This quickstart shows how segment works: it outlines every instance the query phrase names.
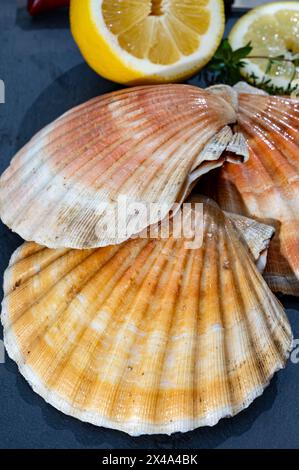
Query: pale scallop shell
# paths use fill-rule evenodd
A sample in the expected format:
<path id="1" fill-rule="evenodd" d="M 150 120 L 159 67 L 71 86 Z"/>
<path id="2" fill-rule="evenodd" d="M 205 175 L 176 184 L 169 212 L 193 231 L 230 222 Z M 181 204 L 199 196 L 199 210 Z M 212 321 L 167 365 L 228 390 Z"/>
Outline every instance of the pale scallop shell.
<path id="1" fill-rule="evenodd" d="M 187 248 L 185 238 L 149 239 L 132 239 L 120 245 L 88 250 L 50 249 L 26 242 L 13 255 L 5 275 L 2 317 L 5 344 L 8 352 L 35 391 L 56 408 L 83 421 L 124 431 L 132 435 L 183 432 L 202 426 L 215 425 L 221 418 L 234 415 L 249 405 L 264 389 L 275 372 L 285 366 L 292 342 L 291 330 L 283 309 L 257 270 L 252 257 L 232 222 L 215 205 L 204 201 L 203 246 L 196 249 Z"/>
<path id="2" fill-rule="evenodd" d="M 257 91 L 252 87 L 239 84 L 236 88 L 239 95 L 238 128 L 246 138 L 249 147 L 250 159 L 243 165 L 238 166 L 227 164 L 210 180 L 207 176 L 205 192 L 216 199 L 220 206 L 225 210 L 244 215 L 274 226 L 276 230 L 275 236 L 270 245 L 265 273 L 265 277 L 270 287 L 274 291 L 299 296 L 299 104 L 298 100 L 284 97 L 268 96 L 263 92 Z M 226 97 L 224 91 L 221 96 Z"/>
<path id="3" fill-rule="evenodd" d="M 257 222 L 256 220 L 245 217 L 238 214 L 230 213 L 226 213 L 234 223 L 239 232 L 241 233 L 245 240 L 248 247 L 252 254 L 258 268 L 260 272 L 264 272 L 266 266 L 268 251 L 270 244 L 275 232 L 275 229 L 271 226 Z"/>
<path id="4" fill-rule="evenodd" d="M 69 111 L 37 134 L 14 158 L 0 180 L 0 215 L 5 224 L 28 241 L 33 241 L 52 248 L 89 248 L 119 243 L 142 230 L 147 226 L 160 220 L 169 212 L 175 202 L 184 199 L 199 176 L 224 162 L 221 155 L 233 137 L 227 125 L 236 122 L 236 112 L 223 98 L 190 85 L 160 85 L 127 89 L 101 96 Z M 129 208 L 123 222 L 124 227 L 115 234 L 116 217 L 123 209 L 125 203 Z M 144 205 L 155 204 L 148 215 L 132 206 L 140 203 Z M 246 157 L 246 150 L 245 157 L 238 155 L 232 158 L 238 162 Z"/>

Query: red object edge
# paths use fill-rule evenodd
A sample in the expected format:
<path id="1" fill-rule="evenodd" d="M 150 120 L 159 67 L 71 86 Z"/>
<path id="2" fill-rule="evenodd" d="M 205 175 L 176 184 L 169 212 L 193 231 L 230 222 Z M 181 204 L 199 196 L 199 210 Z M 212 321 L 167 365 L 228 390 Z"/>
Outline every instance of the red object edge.
<path id="1" fill-rule="evenodd" d="M 70 2 L 70 0 L 28 0 L 27 7 L 28 11 L 31 15 L 35 15 L 43 12 L 47 10 L 53 9 L 58 7 L 62 7 L 69 6 Z"/>

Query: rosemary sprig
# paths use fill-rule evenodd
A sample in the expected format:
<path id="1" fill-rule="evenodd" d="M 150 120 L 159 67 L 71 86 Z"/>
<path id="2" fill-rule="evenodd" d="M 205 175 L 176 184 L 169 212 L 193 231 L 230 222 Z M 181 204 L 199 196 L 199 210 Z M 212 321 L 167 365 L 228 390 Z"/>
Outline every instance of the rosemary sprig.
<path id="1" fill-rule="evenodd" d="M 245 79 L 251 84 L 264 90 L 271 94 L 283 95 L 284 94 L 290 94 L 298 90 L 299 86 L 292 83 L 296 76 L 297 68 L 299 65 L 299 59 L 298 55 L 291 57 L 286 57 L 283 55 L 273 57 L 263 56 L 251 55 L 252 49 L 251 42 L 243 47 L 233 51 L 228 39 L 224 39 L 220 45 L 213 58 L 204 71 L 204 79 L 207 85 L 222 83 L 227 84 L 232 86 L 238 82 Z M 294 72 L 286 88 L 282 87 L 277 87 L 272 81 L 269 75 L 274 65 L 278 65 L 283 62 L 287 62 L 293 65 Z M 246 64 L 244 59 L 255 59 L 268 60 L 267 65 L 263 79 L 261 81 L 254 73 L 246 76 L 240 72 Z"/>

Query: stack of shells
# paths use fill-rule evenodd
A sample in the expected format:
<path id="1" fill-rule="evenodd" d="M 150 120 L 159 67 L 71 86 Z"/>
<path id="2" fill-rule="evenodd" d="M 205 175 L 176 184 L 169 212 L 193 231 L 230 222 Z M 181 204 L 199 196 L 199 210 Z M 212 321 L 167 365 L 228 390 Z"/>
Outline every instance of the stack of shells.
<path id="1" fill-rule="evenodd" d="M 292 346 L 292 333 L 283 308 L 270 289 L 298 295 L 299 261 L 296 248 L 299 230 L 298 145 L 299 110 L 296 102 L 288 98 L 270 97 L 242 84 L 234 88 L 220 86 L 205 90 L 186 85 L 159 85 L 126 89 L 96 98 L 73 109 L 39 132 L 14 158 L 0 179 L 0 212 L 3 222 L 27 241 L 13 254 L 5 274 L 2 320 L 7 351 L 34 390 L 56 408 L 83 421 L 124 431 L 132 435 L 189 431 L 199 426 L 214 425 L 222 418 L 235 415 L 261 394 L 275 372 L 284 367 Z M 152 210 L 126 213 L 121 234 L 114 230 L 121 198 Z M 191 229 L 188 234 L 174 235 L 174 222 L 184 202 L 184 221 Z M 169 218 L 169 236 L 162 236 L 158 228 Z M 201 224 L 202 243 L 192 244 Z M 202 218 L 198 219 L 197 206 L 203 207 Z M 266 282 L 261 273 L 265 267 Z"/>

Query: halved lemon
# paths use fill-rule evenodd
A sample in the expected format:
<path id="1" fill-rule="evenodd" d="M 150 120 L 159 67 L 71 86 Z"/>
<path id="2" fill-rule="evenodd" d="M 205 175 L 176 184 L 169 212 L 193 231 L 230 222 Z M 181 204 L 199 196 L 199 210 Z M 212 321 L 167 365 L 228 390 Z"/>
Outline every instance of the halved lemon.
<path id="1" fill-rule="evenodd" d="M 282 1 L 284 2 L 271 3 L 255 8 L 241 18 L 234 26 L 229 36 L 229 40 L 231 45 L 234 50 L 245 45 L 250 41 L 253 48 L 251 56 L 259 56 L 274 57 L 283 56 L 287 59 L 293 59 L 299 52 L 299 1 L 294 2 Z M 291 62 L 285 62 L 275 63 L 267 74 L 275 86 L 286 88 L 291 81 L 299 79 L 299 70 L 295 68 Z M 265 75 L 269 61 L 262 59 L 246 59 L 246 65 L 241 71 L 249 77 L 252 73 L 257 77 L 258 81 L 262 80 Z"/>
<path id="2" fill-rule="evenodd" d="M 72 34 L 88 64 L 98 73 L 111 80 L 125 84 L 178 81 L 187 78 L 204 66 L 214 54 L 221 40 L 224 29 L 224 8 L 222 0 L 71 0 L 71 8 L 70 13 Z"/>

